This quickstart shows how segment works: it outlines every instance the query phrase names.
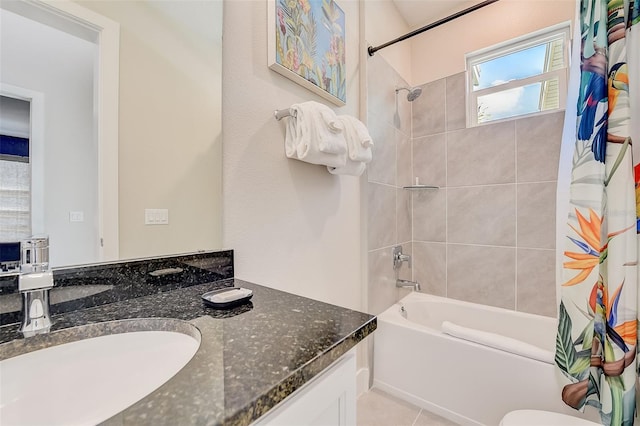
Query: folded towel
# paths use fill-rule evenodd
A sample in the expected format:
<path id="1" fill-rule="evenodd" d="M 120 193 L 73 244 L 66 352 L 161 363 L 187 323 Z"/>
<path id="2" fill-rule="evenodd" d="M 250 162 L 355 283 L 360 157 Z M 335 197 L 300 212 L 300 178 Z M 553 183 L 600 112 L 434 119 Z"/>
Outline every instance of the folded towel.
<path id="1" fill-rule="evenodd" d="M 343 124 L 338 120 L 334 112 L 327 106 L 313 101 L 309 101 L 301 104 L 297 104 L 292 107 L 298 112 L 302 111 L 303 115 L 303 121 L 307 121 L 301 127 L 301 138 L 298 145 L 298 157 L 303 158 L 311 150 L 317 148 L 320 152 L 339 155 L 347 153 L 346 141 L 343 132 Z"/>
<path id="2" fill-rule="evenodd" d="M 317 104 L 316 108 L 318 108 L 323 121 L 328 130 L 333 133 L 342 133 L 344 130 L 344 126 L 342 122 L 331 109 L 321 104 Z M 345 146 L 337 147 L 329 147 L 329 145 L 326 149 L 337 149 L 344 153 L 343 148 L 347 149 Z"/>
<path id="3" fill-rule="evenodd" d="M 341 115 L 336 118 L 343 124 L 345 136 L 347 144 L 349 158 L 353 161 L 363 162 L 367 163 L 371 161 L 372 157 L 372 151 L 373 141 L 365 125 L 359 120 L 351 116 L 345 115 Z"/>
<path id="4" fill-rule="evenodd" d="M 459 338 L 501 350 L 546 363 L 550 364 L 554 364 L 554 354 L 549 351 L 533 345 L 511 338 L 492 333 L 461 326 L 447 321 L 443 321 L 441 327 L 441 331 L 446 334 Z"/>
<path id="5" fill-rule="evenodd" d="M 297 158 L 297 147 L 300 136 L 298 130 L 302 123 L 302 119 L 298 125 L 297 117 L 292 117 L 287 120 L 286 121 L 285 152 L 286 156 L 289 158 Z"/>
<path id="6" fill-rule="evenodd" d="M 288 158 L 294 158 L 306 162 L 334 167 L 344 166 L 346 161 L 347 147 L 343 131 L 344 127 L 330 108 L 322 104 L 310 101 L 304 103 L 291 105 L 293 115 L 287 122 L 285 142 L 285 152 Z"/>
<path id="7" fill-rule="evenodd" d="M 332 174 L 337 175 L 345 175 L 360 176 L 364 172 L 366 168 L 366 164 L 362 162 L 356 162 L 347 160 L 346 164 L 341 167 L 327 167 L 328 171 Z"/>

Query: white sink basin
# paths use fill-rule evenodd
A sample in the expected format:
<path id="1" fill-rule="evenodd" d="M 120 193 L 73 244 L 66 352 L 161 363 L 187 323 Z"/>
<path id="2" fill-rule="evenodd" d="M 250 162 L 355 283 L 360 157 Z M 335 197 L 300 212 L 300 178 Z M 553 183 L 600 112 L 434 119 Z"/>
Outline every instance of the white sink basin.
<path id="1" fill-rule="evenodd" d="M 144 331 L 122 332 L 122 328 L 118 328 L 120 334 L 109 334 L 49 347 L 0 361 L 0 424 L 4 426 L 17 425 L 94 425 L 107 419 L 123 410 L 155 390 L 167 381 L 186 365 L 196 352 L 200 344 L 199 331 L 191 325 L 180 321 L 182 329 L 186 326 L 194 328 L 186 332 L 164 331 Z M 28 346 L 30 338 L 22 342 Z M 90 326 L 79 327 L 86 330 Z"/>

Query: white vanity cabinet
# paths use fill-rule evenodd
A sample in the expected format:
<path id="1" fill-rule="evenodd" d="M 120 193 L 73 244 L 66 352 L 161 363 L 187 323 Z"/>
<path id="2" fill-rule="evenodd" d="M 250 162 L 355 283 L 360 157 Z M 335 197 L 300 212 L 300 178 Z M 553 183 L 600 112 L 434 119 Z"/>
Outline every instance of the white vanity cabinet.
<path id="1" fill-rule="evenodd" d="M 284 400 L 272 410 L 252 425 L 256 426 L 352 426 L 356 424 L 356 361 L 355 352 L 352 350 L 344 355 L 327 369 Z"/>

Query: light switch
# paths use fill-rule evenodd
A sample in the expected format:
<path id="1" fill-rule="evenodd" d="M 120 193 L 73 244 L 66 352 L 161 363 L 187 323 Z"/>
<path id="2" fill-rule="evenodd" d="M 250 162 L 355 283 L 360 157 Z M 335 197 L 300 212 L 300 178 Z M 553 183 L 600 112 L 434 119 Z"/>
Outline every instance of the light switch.
<path id="1" fill-rule="evenodd" d="M 84 212 L 82 211 L 70 211 L 69 214 L 69 221 L 72 222 L 83 222 L 84 220 Z"/>
<path id="2" fill-rule="evenodd" d="M 169 218 L 168 209 L 145 209 L 145 225 L 167 225 L 169 222 Z"/>

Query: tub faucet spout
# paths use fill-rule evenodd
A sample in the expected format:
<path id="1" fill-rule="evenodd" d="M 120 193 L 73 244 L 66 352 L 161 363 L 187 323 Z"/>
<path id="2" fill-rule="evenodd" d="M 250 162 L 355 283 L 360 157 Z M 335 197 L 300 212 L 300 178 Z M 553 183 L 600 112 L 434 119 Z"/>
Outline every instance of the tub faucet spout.
<path id="1" fill-rule="evenodd" d="M 396 282 L 396 287 L 401 288 L 409 287 L 413 287 L 414 291 L 420 291 L 421 289 L 419 282 L 401 279 L 397 279 Z"/>

